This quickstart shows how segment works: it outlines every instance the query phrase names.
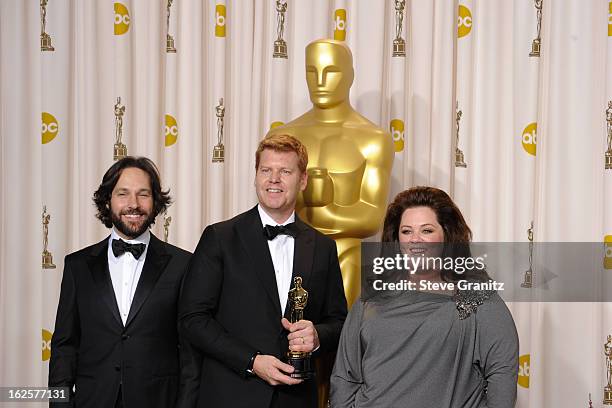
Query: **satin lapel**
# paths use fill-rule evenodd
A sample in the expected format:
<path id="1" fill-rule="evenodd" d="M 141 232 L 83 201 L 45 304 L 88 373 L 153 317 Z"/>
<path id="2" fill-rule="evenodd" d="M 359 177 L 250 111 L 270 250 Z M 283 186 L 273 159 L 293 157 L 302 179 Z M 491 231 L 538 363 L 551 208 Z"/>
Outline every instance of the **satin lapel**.
<path id="1" fill-rule="evenodd" d="M 264 235 L 261 220 L 256 206 L 245 215 L 234 227 L 236 230 L 236 235 L 239 236 L 243 247 L 247 253 L 254 267 L 256 274 L 260 280 L 270 300 L 274 305 L 278 313 L 279 321 L 281 313 L 280 303 L 275 275 L 274 268 L 267 241 Z"/>
<path id="2" fill-rule="evenodd" d="M 300 276 L 302 279 L 302 286 L 306 291 L 310 291 L 309 287 L 309 283 L 311 275 L 314 252 L 315 232 L 304 224 L 296 215 L 296 225 L 300 231 L 294 242 L 294 253 L 292 275 L 290 288 L 294 287 L 293 281 L 296 276 Z M 285 317 L 289 318 L 290 307 L 285 307 Z"/>
<path id="3" fill-rule="evenodd" d="M 147 251 L 144 265 L 134 296 L 126 323 L 126 327 L 130 325 L 150 294 L 161 274 L 164 270 L 171 256 L 167 254 L 160 240 L 152 234 Z"/>
<path id="4" fill-rule="evenodd" d="M 108 238 L 107 238 L 94 246 L 87 261 L 88 266 L 98 291 L 98 295 L 102 301 L 108 308 L 111 314 L 115 319 L 119 325 L 123 326 L 118 307 L 115 294 L 109 272 L 107 251 L 108 247 Z"/>

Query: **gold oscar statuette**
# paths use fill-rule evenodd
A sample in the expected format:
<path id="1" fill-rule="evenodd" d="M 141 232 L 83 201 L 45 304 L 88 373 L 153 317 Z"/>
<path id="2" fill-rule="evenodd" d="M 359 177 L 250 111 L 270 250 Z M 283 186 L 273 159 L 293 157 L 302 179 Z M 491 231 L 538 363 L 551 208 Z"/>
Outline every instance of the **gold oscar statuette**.
<path id="1" fill-rule="evenodd" d="M 460 120 L 462 116 L 462 112 L 459 108 L 458 102 L 457 100 L 456 107 L 456 138 L 455 161 L 455 167 L 467 168 L 465 160 L 464 154 L 460 148 L 459 150 L 459 140 Z"/>
<path id="2" fill-rule="evenodd" d="M 55 51 L 55 49 L 52 45 L 52 40 L 49 34 L 46 33 L 46 19 L 48 0 L 40 0 L 41 27 L 40 42 L 41 40 L 41 51 Z"/>
<path id="3" fill-rule="evenodd" d="M 288 299 L 290 314 L 289 320 L 292 324 L 304 319 L 303 318 L 303 313 L 307 303 L 308 297 L 308 293 L 302 286 L 302 278 L 297 275 L 294 279 L 294 286 L 288 293 Z M 289 375 L 293 378 L 305 380 L 312 378 L 314 373 L 311 361 L 311 352 L 301 352 L 288 350 L 287 353 L 287 363 L 293 367 L 294 367 L 294 371 Z"/>
<path id="4" fill-rule="evenodd" d="M 527 231 L 529 243 L 529 268 L 525 271 L 524 276 L 523 282 L 521 283 L 521 287 L 526 288 L 531 288 L 533 284 L 533 272 L 532 268 L 533 264 L 533 245 L 534 247 L 533 238 L 533 221 L 531 221 L 530 227 Z"/>
<path id="5" fill-rule="evenodd" d="M 604 396 L 603 405 L 612 405 L 612 335 L 607 335 L 607 341 L 604 345 L 604 353 L 606 360 L 606 376 L 607 382 L 604 388 Z"/>
<path id="6" fill-rule="evenodd" d="M 43 206 L 42 220 L 43 232 L 43 240 L 42 263 L 42 269 L 55 269 L 56 265 L 53 262 L 53 258 L 51 252 L 48 251 L 48 234 L 49 230 L 48 228 L 50 221 L 50 216 L 47 212 L 46 206 Z"/>
<path id="7" fill-rule="evenodd" d="M 284 125 L 270 130 L 268 134 L 284 134 L 294 136 L 304 144 L 308 153 L 308 186 L 298 197 L 296 211 L 301 219 L 336 241 L 346 297 L 350 306 L 359 296 L 361 285 L 361 240 L 377 233 L 381 227 L 386 210 L 392 164 L 395 156 L 392 137 L 385 131 L 354 110 L 350 104 L 349 95 L 354 76 L 352 52 L 344 42 L 321 38 L 307 45 L 305 58 L 306 78 L 312 109 Z"/>
<path id="8" fill-rule="evenodd" d="M 164 215 L 164 223 L 163 227 L 164 231 L 164 242 L 168 243 L 169 232 L 169 228 L 172 221 L 172 217 L 165 214 Z"/>
<path id="9" fill-rule="evenodd" d="M 217 144 L 213 148 L 213 153 L 212 162 L 224 162 L 224 147 L 223 140 L 224 132 L 223 134 L 224 124 L 224 120 L 225 108 L 223 102 L 223 98 L 219 98 L 219 105 L 215 106 L 216 111 L 217 123 Z"/>
<path id="10" fill-rule="evenodd" d="M 395 0 L 395 19 L 396 35 L 393 41 L 393 50 L 392 57 L 405 57 L 406 53 L 406 46 L 405 41 L 402 37 L 403 23 L 404 16 L 405 0 Z"/>
<path id="11" fill-rule="evenodd" d="M 608 170 L 612 169 L 612 101 L 608 101 L 608 107 L 605 112 L 606 113 L 607 131 L 607 149 L 605 153 L 605 169 Z"/>
<path id="12" fill-rule="evenodd" d="M 169 53 L 176 53 L 177 51 L 175 47 L 175 42 L 174 37 L 170 35 L 169 31 L 170 23 L 170 18 L 171 8 L 173 1 L 174 0 L 167 0 L 167 22 L 166 26 L 167 30 L 166 47 L 166 52 Z"/>
<path id="13" fill-rule="evenodd" d="M 540 57 L 541 39 L 541 34 L 542 12 L 543 0 L 534 0 L 537 14 L 537 34 L 536 38 L 532 42 L 532 50 L 529 55 L 531 57 Z"/>
<path id="14" fill-rule="evenodd" d="M 121 159 L 127 156 L 127 146 L 122 143 L 123 123 L 123 116 L 125 113 L 125 106 L 121 104 L 121 98 L 117 97 L 117 102 L 114 107 L 115 119 L 115 139 L 113 159 L 116 161 Z"/>
<path id="15" fill-rule="evenodd" d="M 285 19 L 285 14 L 287 10 L 287 2 L 283 0 L 276 0 L 277 22 L 277 38 L 274 42 L 273 54 L 273 58 L 288 58 L 287 49 L 287 44 L 283 38 Z"/>

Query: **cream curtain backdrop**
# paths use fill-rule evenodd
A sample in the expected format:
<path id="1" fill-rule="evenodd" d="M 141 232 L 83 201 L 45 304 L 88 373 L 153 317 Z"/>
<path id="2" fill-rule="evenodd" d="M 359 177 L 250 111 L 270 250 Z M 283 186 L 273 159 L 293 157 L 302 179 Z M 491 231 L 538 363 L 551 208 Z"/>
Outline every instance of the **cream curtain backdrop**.
<path id="1" fill-rule="evenodd" d="M 39 0 L 0 0 L 0 328 L 0 386 L 42 386 L 47 382 L 49 337 L 53 329 L 64 255 L 104 238 L 108 232 L 96 219 L 91 197 L 106 169 L 112 164 L 117 96 L 125 107 L 122 136 L 130 155 L 146 155 L 157 163 L 175 202 L 166 214 L 170 217 L 169 242 L 192 251 L 204 227 L 248 209 L 257 201 L 253 187 L 255 147 L 274 122 L 288 122 L 310 108 L 304 69 L 304 48 L 311 40 L 328 37 L 346 41 L 354 53 L 355 75 L 350 101 L 358 111 L 391 133 L 396 149 L 390 197 L 410 186 L 428 184 L 445 189 L 457 201 L 473 230 L 475 241 L 525 242 L 532 220 L 535 241 L 602 242 L 612 231 L 612 170 L 604 170 L 607 101 L 612 99 L 612 0 L 543 0 L 540 57 L 528 56 L 537 33 L 537 15 L 533 0 L 406 0 L 402 35 L 406 40 L 406 57 L 392 57 L 392 44 L 396 34 L 394 0 L 288 0 L 284 34 L 288 47 L 288 59 L 271 57 L 278 33 L 275 0 L 229 1 L 173 0 L 168 33 L 174 37 L 177 53 L 166 53 L 167 0 L 47 0 L 45 30 L 51 37 L 54 51 L 40 51 L 41 12 Z M 612 330 L 612 305 L 600 303 L 511 303 L 519 332 L 521 361 L 517 407 L 587 407 L 590 392 L 596 407 L 601 405 L 605 377 L 603 343 Z M 43 204 L 50 215 L 48 247 L 57 269 L 41 269 Z M 211 162 L 218 135 L 216 108 L 223 97 L 225 163 Z M 467 167 L 455 167 L 455 147 L 462 149 Z M 164 220 L 160 215 L 153 231 L 162 238 Z M 457 107 L 461 112 L 457 144 Z"/>

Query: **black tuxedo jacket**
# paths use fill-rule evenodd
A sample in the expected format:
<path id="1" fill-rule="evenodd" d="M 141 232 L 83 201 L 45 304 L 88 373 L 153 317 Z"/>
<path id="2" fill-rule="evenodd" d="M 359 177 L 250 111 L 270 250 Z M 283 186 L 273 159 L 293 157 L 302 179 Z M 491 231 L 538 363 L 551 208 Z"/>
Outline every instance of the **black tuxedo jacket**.
<path id="1" fill-rule="evenodd" d="M 206 228 L 194 253 L 185 279 L 179 309 L 179 325 L 181 332 L 203 356 L 198 401 L 198 407 L 269 408 L 274 392 L 279 407 L 317 407 L 316 381 L 311 380 L 295 386 L 271 386 L 257 377 L 247 375 L 246 370 L 252 355 L 258 351 L 284 360 L 288 348 L 287 333 L 281 325 L 281 309 L 273 264 L 258 211 L 256 207 L 227 221 L 212 225 Z M 309 293 L 308 301 L 303 318 L 313 322 L 320 338 L 320 348 L 314 355 L 335 350 L 347 312 L 347 308 L 335 242 L 299 220 L 296 215 L 296 224 L 299 229 L 294 245 L 293 276 L 302 276 L 304 289 Z"/>
<path id="2" fill-rule="evenodd" d="M 124 407 L 128 408 L 153 407 L 175 407 L 179 387 L 197 386 L 192 359 L 188 348 L 180 347 L 177 326 L 177 306 L 181 282 L 191 253 L 160 241 L 152 233 L 145 261 L 125 326 L 121 320 L 110 276 L 107 257 L 108 239 L 74 253 L 66 257 L 54 333 L 51 342 L 51 355 L 49 371 L 49 386 L 77 386 L 72 405 L 78 407 L 114 407 L 121 383 Z M 65 408 L 65 402 L 51 405 Z"/>

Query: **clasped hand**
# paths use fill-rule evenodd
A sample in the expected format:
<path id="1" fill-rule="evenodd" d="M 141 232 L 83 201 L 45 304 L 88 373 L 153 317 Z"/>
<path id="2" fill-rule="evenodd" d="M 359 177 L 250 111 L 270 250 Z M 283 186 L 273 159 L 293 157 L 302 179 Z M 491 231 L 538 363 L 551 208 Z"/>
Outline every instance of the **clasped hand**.
<path id="1" fill-rule="evenodd" d="M 276 357 L 269 355 L 257 355 L 253 363 L 253 370 L 256 375 L 271 385 L 281 385 L 279 384 L 293 385 L 301 383 L 303 380 L 292 378 L 289 375 L 295 370 L 292 366 L 281 361 Z M 283 326 L 288 332 L 289 350 L 299 352 L 311 352 L 317 349 L 320 345 L 317 332 L 312 322 L 307 320 L 301 320 L 295 323 L 290 323 L 285 317 L 281 321 Z"/>

